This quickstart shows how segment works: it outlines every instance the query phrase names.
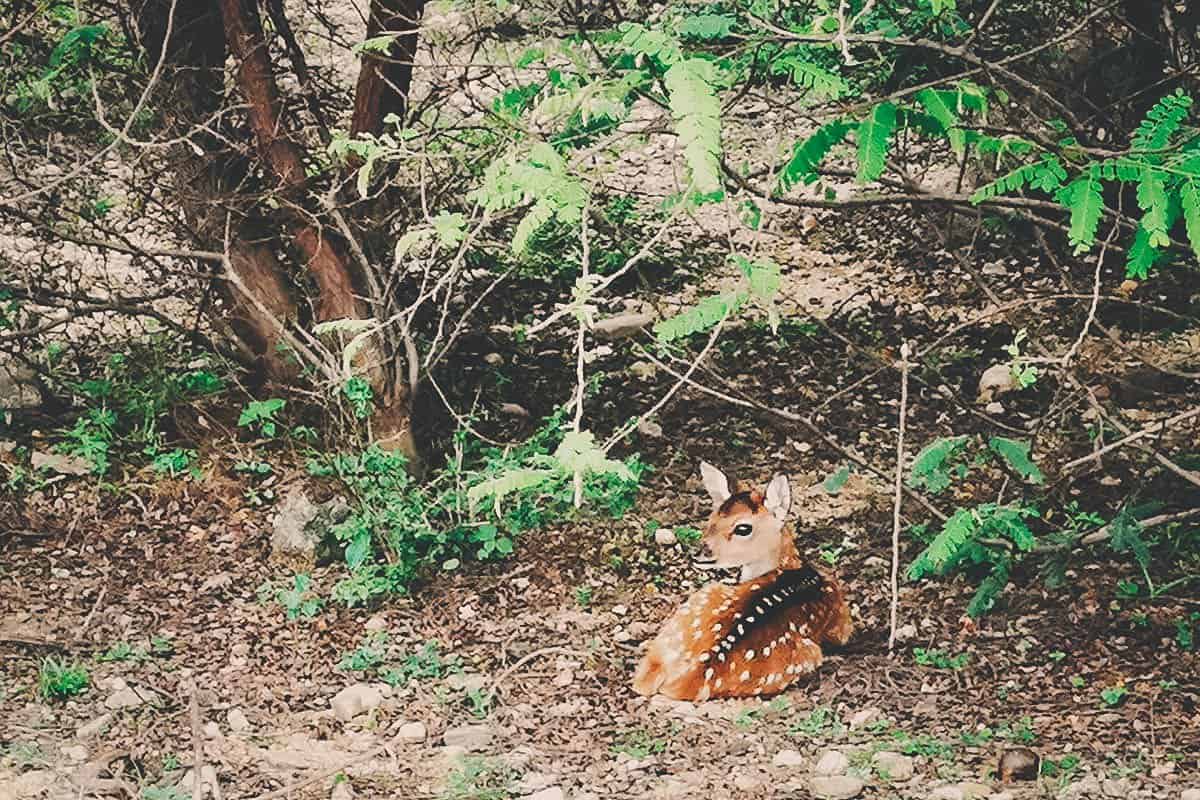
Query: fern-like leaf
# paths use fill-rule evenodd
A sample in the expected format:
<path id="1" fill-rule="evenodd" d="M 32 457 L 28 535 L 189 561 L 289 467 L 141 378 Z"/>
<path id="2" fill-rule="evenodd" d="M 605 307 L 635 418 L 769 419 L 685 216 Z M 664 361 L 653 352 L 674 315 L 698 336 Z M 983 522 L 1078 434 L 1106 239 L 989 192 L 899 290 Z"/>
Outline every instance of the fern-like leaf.
<path id="1" fill-rule="evenodd" d="M 1061 192 L 1061 199 L 1070 211 L 1069 241 L 1077 255 L 1087 252 L 1094 244 L 1103 206 L 1100 180 L 1090 172 L 1069 185 Z"/>
<path id="2" fill-rule="evenodd" d="M 964 129 L 958 127 L 958 92 L 932 89 L 924 89 L 916 94 L 916 98 L 932 117 L 939 122 L 949 139 L 953 151 L 960 156 L 964 152 L 966 138 Z"/>
<path id="3" fill-rule="evenodd" d="M 713 69 L 711 63 L 694 57 L 674 64 L 663 77 L 668 94 L 668 103 L 675 122 L 685 160 L 690 172 L 695 192 L 704 197 L 718 197 L 722 190 L 719 161 L 721 152 L 720 103 L 711 81 Z"/>
<path id="4" fill-rule="evenodd" d="M 817 168 L 832 148 L 844 140 L 849 131 L 855 127 L 854 123 L 843 120 L 836 120 L 824 125 L 806 139 L 798 141 L 794 148 L 792 157 L 780 172 L 779 181 L 780 190 L 786 192 L 800 182 L 810 184 L 818 180 Z"/>
<path id="5" fill-rule="evenodd" d="M 989 448 L 1000 456 L 1010 468 L 1023 478 L 1028 479 L 1037 484 L 1043 484 L 1045 480 L 1044 475 L 1030 457 L 1031 443 L 1002 437 L 992 437 L 989 442 Z"/>
<path id="6" fill-rule="evenodd" d="M 886 163 L 886 158 L 897 123 L 897 108 L 892 102 L 884 102 L 876 105 L 868 118 L 859 124 L 857 132 L 859 147 L 859 162 L 857 180 L 861 183 L 867 183 L 877 180 L 883 173 Z"/>
<path id="7" fill-rule="evenodd" d="M 1200 181 L 1190 178 L 1183 181 L 1179 194 L 1182 212 L 1186 230 L 1192 249 L 1197 258 L 1200 259 Z"/>
<path id="8" fill-rule="evenodd" d="M 849 92 L 849 84 L 841 77 L 813 63 L 797 59 L 791 62 L 791 76 L 794 83 L 810 91 L 827 99 L 838 99 Z"/>
<path id="9" fill-rule="evenodd" d="M 951 564 L 959 560 L 962 552 L 969 542 L 977 536 L 980 527 L 973 509 L 958 509 L 944 524 L 941 530 L 925 549 L 910 566 L 907 572 L 909 578 L 915 580 L 934 574 L 940 574 Z"/>
<path id="10" fill-rule="evenodd" d="M 1132 137 L 1132 145 L 1135 150 L 1158 150 L 1164 148 L 1178 129 L 1192 106 L 1193 100 L 1180 89 L 1173 94 L 1164 96 L 1149 110 Z"/>
<path id="11" fill-rule="evenodd" d="M 919 452 L 912 465 L 908 482 L 913 488 L 923 488 L 935 495 L 943 491 L 952 483 L 948 465 L 963 451 L 969 437 L 964 435 L 953 437 L 944 437 L 935 440 Z"/>
<path id="12" fill-rule="evenodd" d="M 679 24 L 678 33 L 683 38 L 693 40 L 713 40 L 722 39 L 730 35 L 737 20 L 734 16 L 727 14 L 705 13 L 688 16 Z"/>
<path id="13" fill-rule="evenodd" d="M 1147 231 L 1150 246 L 1156 248 L 1169 247 L 1170 240 L 1167 230 L 1167 215 L 1168 197 L 1163 179 L 1156 170 L 1148 165 L 1141 170 L 1140 180 L 1137 187 L 1137 201 L 1144 214 L 1141 220 L 1141 227 Z"/>
<path id="14" fill-rule="evenodd" d="M 727 316 L 741 308 L 746 300 L 746 295 L 741 293 L 708 296 L 691 308 L 673 317 L 656 322 L 654 329 L 656 336 L 661 342 L 671 342 L 711 328 Z"/>
<path id="15" fill-rule="evenodd" d="M 1002 176 L 995 181 L 978 188 L 970 198 L 970 202 L 977 205 L 998 196 L 1016 192 L 1023 188 L 1037 176 L 1037 164 L 1029 164 L 1021 166 Z"/>
<path id="16" fill-rule="evenodd" d="M 1008 581 L 1010 573 L 1010 568 L 1006 559 L 996 563 L 991 571 L 980 583 L 966 610 L 968 615 L 973 619 L 981 617 L 991 610 Z"/>

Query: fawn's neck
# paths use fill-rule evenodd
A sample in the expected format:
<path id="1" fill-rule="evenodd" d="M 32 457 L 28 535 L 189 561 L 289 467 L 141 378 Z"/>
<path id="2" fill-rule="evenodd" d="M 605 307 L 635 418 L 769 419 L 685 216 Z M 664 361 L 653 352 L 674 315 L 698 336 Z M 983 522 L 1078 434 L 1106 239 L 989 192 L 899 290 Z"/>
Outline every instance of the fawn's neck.
<path id="1" fill-rule="evenodd" d="M 793 569 L 802 566 L 802 562 L 797 551 L 791 531 L 785 530 L 781 538 L 780 544 L 776 552 L 769 557 L 759 561 L 749 563 L 742 566 L 739 581 L 744 582 L 752 580 L 777 569 Z"/>

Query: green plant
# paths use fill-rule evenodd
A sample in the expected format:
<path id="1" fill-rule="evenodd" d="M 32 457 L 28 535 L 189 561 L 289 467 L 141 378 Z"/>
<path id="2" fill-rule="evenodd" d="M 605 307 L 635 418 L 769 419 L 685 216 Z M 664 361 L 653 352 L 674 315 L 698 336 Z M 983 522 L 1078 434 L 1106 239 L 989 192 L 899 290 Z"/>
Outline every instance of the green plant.
<path id="1" fill-rule="evenodd" d="M 259 433 L 266 438 L 273 438 L 278 430 L 278 415 L 285 409 L 286 401 L 279 398 L 271 398 L 263 401 L 252 401 L 244 407 L 239 417 L 237 425 Z"/>
<path id="2" fill-rule="evenodd" d="M 135 648 L 127 642 L 121 641 L 113 644 L 102 654 L 95 658 L 101 662 L 113 662 L 136 661 L 145 659 L 149 656 L 146 651 L 139 648 Z"/>
<path id="3" fill-rule="evenodd" d="M 667 739 L 654 736 L 643 728 L 637 728 L 622 732 L 618 735 L 617 740 L 611 747 L 612 753 L 622 753 L 634 759 L 640 760 L 652 755 L 657 755 L 665 751 L 669 744 Z"/>
<path id="4" fill-rule="evenodd" d="M 1114 707 L 1120 704 L 1129 692 L 1123 684 L 1117 684 L 1105 688 L 1100 691 L 1100 697 L 1104 704 L 1109 707 Z"/>
<path id="5" fill-rule="evenodd" d="M 323 599 L 312 589 L 312 581 L 309 575 L 301 573 L 294 576 L 290 582 L 279 583 L 268 580 L 258 587 L 257 594 L 260 604 L 272 601 L 283 607 L 287 620 L 294 620 L 302 618 L 311 619 L 319 613 L 324 603 Z"/>
<path id="6" fill-rule="evenodd" d="M 1070 683 L 1072 687 L 1077 689 L 1082 688 L 1086 685 L 1086 680 L 1082 676 L 1077 675 L 1070 677 Z"/>
<path id="7" fill-rule="evenodd" d="M 338 664 L 338 669 L 349 672 L 373 672 L 384 663 L 386 656 L 386 647 L 388 643 L 389 637 L 386 631 L 375 631 L 366 636 L 362 645 L 344 654 Z"/>
<path id="8" fill-rule="evenodd" d="M 680 526 L 675 528 L 676 540 L 686 545 L 693 545 L 699 542 L 703 535 L 702 531 L 694 527 L 688 526 Z"/>
<path id="9" fill-rule="evenodd" d="M 1040 768 L 1040 774 L 1048 778 L 1056 779 L 1057 784 L 1062 788 L 1067 785 L 1078 770 L 1081 762 L 1079 756 L 1072 754 L 1068 754 L 1057 760 L 1048 758 L 1042 758 Z"/>
<path id="10" fill-rule="evenodd" d="M 581 608 L 586 610 L 590 607 L 593 597 L 593 589 L 588 586 L 577 586 L 574 591 L 574 598 L 577 605 Z"/>
<path id="11" fill-rule="evenodd" d="M 1018 388 L 1025 389 L 1037 382 L 1038 375 L 1037 368 L 1029 363 L 1022 354 L 1021 347 L 1028 337 L 1025 329 L 1019 329 L 1012 342 L 1003 348 L 1010 358 L 1010 373 Z"/>
<path id="12" fill-rule="evenodd" d="M 78 662 L 68 662 L 50 656 L 42 661 L 39 669 L 38 694 L 43 698 L 64 700 L 82 693 L 89 687 L 89 677 L 86 667 Z"/>
<path id="13" fill-rule="evenodd" d="M 490 710 L 494 699 L 492 693 L 483 689 L 477 688 L 469 688 L 466 693 L 466 697 L 468 702 L 468 709 L 474 718 L 479 719 L 485 719 Z"/>
<path id="14" fill-rule="evenodd" d="M 789 726 L 788 732 L 792 735 L 799 735 L 814 738 L 829 733 L 839 732 L 842 727 L 834 711 L 828 707 L 818 706 L 811 711 L 805 717 Z"/>
<path id="15" fill-rule="evenodd" d="M 949 760 L 954 758 L 954 747 L 948 743 L 927 734 L 919 734 L 915 736 L 904 731 L 895 731 L 892 736 L 894 749 L 906 755 L 921 756 L 942 760 Z"/>
<path id="16" fill-rule="evenodd" d="M 480 756 L 463 756 L 447 776 L 445 789 L 440 796 L 440 800 L 506 800 L 511 797 L 517 776 L 516 771 L 501 761 Z"/>
<path id="17" fill-rule="evenodd" d="M 970 657 L 968 653 L 961 653 L 952 657 L 940 649 L 913 648 L 914 661 L 923 666 L 930 666 L 938 669 L 955 670 L 961 670 L 968 662 Z"/>
<path id="18" fill-rule="evenodd" d="M 196 450 L 176 448 L 169 451 L 161 452 L 154 456 L 151 462 L 151 467 L 156 473 L 165 474 L 173 478 L 183 474 L 189 470 L 196 458 Z M 192 474 L 196 474 L 195 469 Z"/>
<path id="19" fill-rule="evenodd" d="M 146 786 L 141 789 L 140 795 L 142 800 L 188 800 L 191 796 L 191 787 L 171 786 L 158 787 L 152 786 Z"/>
<path id="20" fill-rule="evenodd" d="M 351 605 L 362 603 L 375 595 L 404 591 L 424 569 L 456 569 L 468 555 L 481 560 L 504 558 L 512 553 L 519 533 L 541 525 L 549 518 L 574 513 L 574 474 L 581 473 L 584 500 L 619 517 L 631 507 L 644 466 L 634 457 L 621 462 L 608 459 L 589 436 L 562 430 L 563 412 L 558 412 L 522 446 L 506 449 L 486 447 L 462 430 L 456 437 L 456 459 L 422 483 L 412 481 L 402 455 L 373 446 L 356 455 L 321 456 L 309 462 L 310 473 L 338 478 L 356 498 L 352 516 L 334 528 L 334 535 L 345 545 L 344 557 L 351 574 L 334 588 L 334 598 Z"/>
<path id="21" fill-rule="evenodd" d="M 1198 624 L 1200 624 L 1200 612 L 1191 612 L 1190 614 L 1182 616 L 1175 620 L 1176 634 L 1174 639 L 1181 650 L 1190 651 L 1194 649 L 1195 645 L 1195 631 Z"/>

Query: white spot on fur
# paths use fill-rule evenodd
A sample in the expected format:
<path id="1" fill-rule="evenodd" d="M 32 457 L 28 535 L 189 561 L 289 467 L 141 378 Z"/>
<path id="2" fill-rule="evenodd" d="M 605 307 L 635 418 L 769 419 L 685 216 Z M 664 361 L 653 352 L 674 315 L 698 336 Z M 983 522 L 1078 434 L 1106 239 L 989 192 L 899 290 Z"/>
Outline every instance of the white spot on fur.
<path id="1" fill-rule="evenodd" d="M 740 674 L 739 679 L 743 682 L 749 680 L 750 676 L 749 670 L 745 670 Z"/>
<path id="2" fill-rule="evenodd" d="M 714 674 L 714 669 L 710 667 L 705 672 L 705 679 L 707 680 L 712 678 Z"/>
<path id="3" fill-rule="evenodd" d="M 746 652 L 745 657 L 748 661 L 753 659 L 755 655 L 755 650 L 751 649 Z"/>

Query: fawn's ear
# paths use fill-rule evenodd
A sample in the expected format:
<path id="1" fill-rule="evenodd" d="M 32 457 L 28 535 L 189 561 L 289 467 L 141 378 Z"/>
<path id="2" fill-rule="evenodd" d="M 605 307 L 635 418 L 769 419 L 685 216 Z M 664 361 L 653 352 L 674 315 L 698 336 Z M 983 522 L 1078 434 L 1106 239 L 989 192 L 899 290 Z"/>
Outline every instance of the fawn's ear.
<path id="1" fill-rule="evenodd" d="M 700 466 L 703 484 L 713 501 L 715 505 L 720 505 L 731 496 L 728 479 L 719 469 L 706 462 L 702 461 Z"/>
<path id="2" fill-rule="evenodd" d="M 788 477 L 780 472 L 773 477 L 767 488 L 765 498 L 765 506 L 770 513 L 781 521 L 786 519 L 791 503 L 791 491 Z"/>

